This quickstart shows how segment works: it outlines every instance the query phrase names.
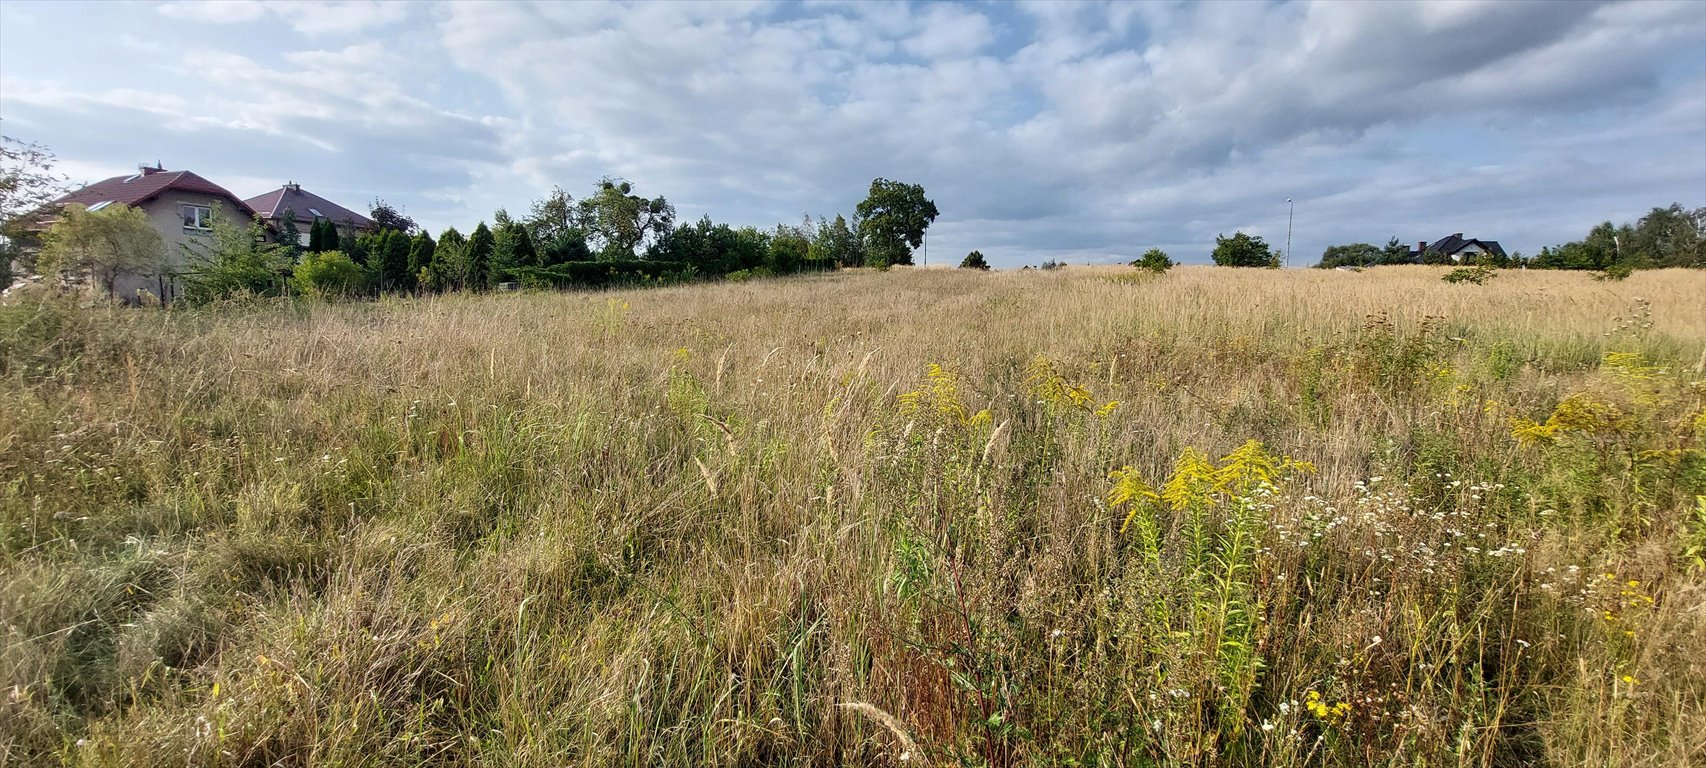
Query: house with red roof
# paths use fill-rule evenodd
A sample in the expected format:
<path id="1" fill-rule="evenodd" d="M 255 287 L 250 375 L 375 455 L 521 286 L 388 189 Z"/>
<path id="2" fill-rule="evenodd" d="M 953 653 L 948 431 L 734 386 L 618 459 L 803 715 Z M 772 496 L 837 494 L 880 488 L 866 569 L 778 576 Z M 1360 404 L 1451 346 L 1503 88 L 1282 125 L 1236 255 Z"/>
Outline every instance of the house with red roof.
<path id="1" fill-rule="evenodd" d="M 93 211 L 112 205 L 125 205 L 141 209 L 165 242 L 168 268 L 160 274 L 122 275 L 114 284 L 114 296 L 129 301 L 136 301 L 144 291 L 163 300 L 171 300 L 179 292 L 170 275 L 185 267 L 187 245 L 210 242 L 214 212 L 245 222 L 255 216 L 256 210 L 228 190 L 190 171 L 169 171 L 157 165 L 140 167 L 135 174 L 114 177 L 87 185 L 54 201 L 51 206 L 56 209 L 68 204 L 81 204 Z"/>
<path id="2" fill-rule="evenodd" d="M 243 202 L 255 211 L 277 241 L 281 237 L 287 219 L 294 221 L 298 234 L 297 245 L 307 246 L 310 228 L 316 221 L 329 220 L 338 228 L 340 238 L 375 229 L 375 222 L 368 217 L 306 190 L 296 183 L 290 182 L 277 189 L 248 199 Z"/>

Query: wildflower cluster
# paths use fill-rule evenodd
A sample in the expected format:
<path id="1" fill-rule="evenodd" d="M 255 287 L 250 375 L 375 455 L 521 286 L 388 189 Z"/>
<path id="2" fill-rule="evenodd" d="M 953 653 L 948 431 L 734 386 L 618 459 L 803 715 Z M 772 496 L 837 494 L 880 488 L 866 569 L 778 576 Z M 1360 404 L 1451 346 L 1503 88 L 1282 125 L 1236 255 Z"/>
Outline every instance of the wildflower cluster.
<path id="1" fill-rule="evenodd" d="M 902 415 L 910 417 L 929 416 L 939 416 L 949 423 L 962 426 L 988 423 L 992 418 L 990 412 L 985 409 L 972 413 L 961 400 L 959 378 L 938 364 L 932 363 L 927 366 L 924 386 L 917 390 L 901 394 L 898 398 Z"/>
<path id="2" fill-rule="evenodd" d="M 1087 388 L 1071 382 L 1061 373 L 1053 362 L 1044 357 L 1039 356 L 1032 361 L 1028 370 L 1028 383 L 1034 396 L 1038 397 L 1038 402 L 1060 410 L 1076 410 L 1102 417 L 1110 416 L 1118 407 L 1119 401 L 1111 400 L 1099 405 Z"/>

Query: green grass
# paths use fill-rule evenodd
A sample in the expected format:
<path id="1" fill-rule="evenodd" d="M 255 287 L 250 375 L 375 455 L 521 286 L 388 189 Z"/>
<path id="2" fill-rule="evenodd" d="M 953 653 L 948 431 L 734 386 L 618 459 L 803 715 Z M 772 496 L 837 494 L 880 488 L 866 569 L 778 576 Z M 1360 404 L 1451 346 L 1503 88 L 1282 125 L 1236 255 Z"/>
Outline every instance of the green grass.
<path id="1" fill-rule="evenodd" d="M 1706 580 L 1700 565 L 1706 486 L 1705 276 L 1643 272 L 1616 284 L 1577 275 L 1506 272 L 1484 286 L 1444 284 L 1430 268 L 1300 273 L 1187 268 L 1132 281 L 1120 269 L 976 274 L 903 270 L 600 294 L 519 294 L 337 305 L 260 303 L 192 311 L 122 310 L 32 299 L 0 307 L 0 764 L 93 765 L 1689 765 L 1706 759 Z"/>

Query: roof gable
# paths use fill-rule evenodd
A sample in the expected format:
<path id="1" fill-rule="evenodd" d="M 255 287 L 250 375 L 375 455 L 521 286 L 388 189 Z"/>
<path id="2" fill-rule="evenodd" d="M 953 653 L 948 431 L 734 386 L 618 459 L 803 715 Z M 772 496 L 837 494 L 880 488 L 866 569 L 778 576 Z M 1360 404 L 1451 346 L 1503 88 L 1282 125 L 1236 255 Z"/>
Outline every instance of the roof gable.
<path id="1" fill-rule="evenodd" d="M 104 203 L 118 203 L 131 206 L 142 205 L 169 191 L 203 194 L 226 198 L 235 210 L 247 217 L 252 217 L 255 213 L 253 208 L 224 188 L 190 171 L 167 171 L 152 169 L 145 169 L 137 174 L 110 178 L 85 186 L 54 201 L 54 205 L 79 204 L 91 207 Z"/>
<path id="2" fill-rule="evenodd" d="M 371 228 L 376 225 L 370 218 L 303 189 L 298 185 L 290 184 L 247 200 L 247 204 L 259 212 L 262 217 L 271 220 L 281 220 L 287 211 L 292 212 L 296 221 L 302 223 L 310 223 L 319 218 L 327 218 L 335 223 L 351 225 L 357 228 Z"/>

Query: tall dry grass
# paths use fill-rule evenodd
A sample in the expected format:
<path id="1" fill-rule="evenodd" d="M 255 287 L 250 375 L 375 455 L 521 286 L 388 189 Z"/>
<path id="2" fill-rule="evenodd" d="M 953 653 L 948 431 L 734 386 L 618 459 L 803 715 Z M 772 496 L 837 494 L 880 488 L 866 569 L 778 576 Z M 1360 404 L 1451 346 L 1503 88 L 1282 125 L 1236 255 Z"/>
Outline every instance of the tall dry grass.
<path id="1" fill-rule="evenodd" d="M 1014 273 L 892 272 L 594 294 L 498 295 L 339 305 L 235 305 L 194 312 L 124 311 L 29 302 L 0 310 L 0 764 L 125 765 L 525 764 L 1684 765 L 1706 760 L 1705 502 L 1706 274 L 1646 271 L 1620 283 L 1567 273 L 1504 272 L 1486 286 L 1449 285 L 1421 266 L 1355 273 L 1181 268 L 1159 279 L 1116 268 Z M 1157 494 L 1118 495 L 1113 471 Z"/>

